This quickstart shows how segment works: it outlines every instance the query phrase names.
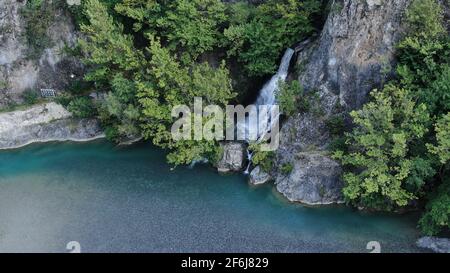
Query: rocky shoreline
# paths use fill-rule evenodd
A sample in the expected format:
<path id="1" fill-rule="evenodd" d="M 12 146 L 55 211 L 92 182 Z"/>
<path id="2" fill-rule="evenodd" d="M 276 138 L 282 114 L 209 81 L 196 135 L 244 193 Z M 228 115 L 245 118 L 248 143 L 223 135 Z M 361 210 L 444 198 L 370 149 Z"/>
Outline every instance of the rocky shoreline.
<path id="1" fill-rule="evenodd" d="M 432 251 L 436 253 L 450 253 L 450 239 L 445 238 L 429 237 L 421 237 L 416 243 L 416 245 L 420 248 L 427 249 Z"/>
<path id="2" fill-rule="evenodd" d="M 94 119 L 76 119 L 62 106 L 53 102 L 37 105 L 24 110 L 2 113 L 0 115 L 0 150 L 20 148 L 33 143 L 37 143 L 57 141 L 67 141 L 82 142 L 89 141 L 105 137 L 98 120 Z"/>

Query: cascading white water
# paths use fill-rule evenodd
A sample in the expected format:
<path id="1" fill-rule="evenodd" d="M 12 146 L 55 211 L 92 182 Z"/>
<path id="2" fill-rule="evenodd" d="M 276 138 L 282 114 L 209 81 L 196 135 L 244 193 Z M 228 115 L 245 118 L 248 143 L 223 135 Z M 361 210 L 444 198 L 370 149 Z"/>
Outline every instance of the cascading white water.
<path id="1" fill-rule="evenodd" d="M 276 102 L 276 93 L 278 90 L 280 81 L 285 81 L 288 75 L 289 65 L 290 67 L 290 62 L 295 52 L 292 48 L 288 48 L 285 52 L 283 57 L 279 68 L 277 74 L 274 75 L 269 82 L 267 82 L 261 90 L 255 104 L 258 106 L 261 105 L 274 105 Z"/>
<path id="2" fill-rule="evenodd" d="M 249 150 L 247 148 L 247 156 L 248 164 L 246 169 L 244 173 L 244 174 L 248 175 L 250 172 L 251 165 L 252 163 L 253 153 Z"/>
<path id="3" fill-rule="evenodd" d="M 288 48 L 285 52 L 283 57 L 279 68 L 276 74 L 264 85 L 259 94 L 254 104 L 260 112 L 260 106 L 266 105 L 267 106 L 272 106 L 276 105 L 276 96 L 279 89 L 279 83 L 285 81 L 288 75 L 288 72 L 291 60 L 295 52 L 292 48 Z M 245 133 L 246 139 L 248 140 L 251 129 L 257 132 L 258 138 L 260 139 L 268 132 L 272 129 L 274 123 L 279 117 L 273 117 L 272 116 L 273 120 L 271 120 L 271 115 L 272 107 L 268 107 L 264 113 L 258 113 L 259 117 L 259 123 L 263 122 L 263 121 L 267 122 L 266 128 L 258 128 L 258 124 L 250 124 L 250 123 L 247 117 L 245 121 L 238 121 L 237 126 L 237 130 Z"/>
<path id="4" fill-rule="evenodd" d="M 288 72 L 291 60 L 295 52 L 292 48 L 288 48 L 285 52 L 283 57 L 279 68 L 277 73 L 264 85 L 259 94 L 255 103 L 257 107 L 264 105 L 273 106 L 277 104 L 276 98 L 279 87 L 280 82 L 284 82 L 288 76 Z M 256 124 L 248 124 L 248 120 L 244 123 L 244 127 L 239 126 L 241 123 L 238 122 L 238 130 L 245 130 L 247 137 L 248 137 L 251 126 L 255 126 L 254 130 L 257 130 L 258 134 L 258 138 L 260 139 L 268 132 L 273 128 L 274 122 L 277 122 L 278 117 L 271 117 L 272 107 L 268 107 L 266 112 L 262 113 L 259 113 L 259 117 L 263 120 L 267 121 L 267 128 L 258 128 Z M 251 165 L 252 154 L 248 150 L 248 155 L 249 163 L 246 169 L 245 173 L 248 174 L 250 169 Z M 258 121 L 261 122 L 261 119 Z"/>

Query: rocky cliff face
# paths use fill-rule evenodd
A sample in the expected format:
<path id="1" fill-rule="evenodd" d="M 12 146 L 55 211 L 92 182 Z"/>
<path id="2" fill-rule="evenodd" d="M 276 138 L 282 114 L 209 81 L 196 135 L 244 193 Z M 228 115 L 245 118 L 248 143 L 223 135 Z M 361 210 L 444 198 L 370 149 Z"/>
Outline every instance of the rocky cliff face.
<path id="1" fill-rule="evenodd" d="M 290 175 L 278 173 L 276 179 L 277 189 L 292 201 L 316 204 L 336 203 L 342 200 L 340 194 L 343 183 L 340 181 L 341 169 L 327 154 L 326 150 L 330 140 L 326 121 L 336 113 L 345 112 L 361 107 L 371 90 L 380 86 L 389 76 L 389 68 L 394 66 L 394 49 L 402 34 L 402 19 L 411 0 L 366 0 L 362 1 L 342 0 L 334 3 L 319 39 L 300 52 L 297 61 L 301 71 L 298 77 L 307 92 L 316 92 L 315 100 L 319 102 L 319 113 L 303 113 L 290 118 L 283 127 L 280 136 L 281 146 L 277 153 L 277 166 L 291 164 L 294 168 Z"/>
<path id="2" fill-rule="evenodd" d="M 304 68 L 304 72 L 298 77 L 307 90 L 318 90 L 323 97 L 332 97 L 324 101 L 326 110 L 331 110 L 333 102 L 348 110 L 358 108 L 366 101 L 368 93 L 374 88 L 379 86 L 385 79 L 387 69 L 392 66 L 394 60 L 395 46 L 402 35 L 402 20 L 411 0 L 365 0 L 361 1 L 349 0 L 335 1 L 318 42 L 300 55 L 298 59 L 298 64 Z"/>
<path id="3" fill-rule="evenodd" d="M 436 253 L 450 253 L 450 239 L 443 238 L 429 237 L 421 237 L 416 243 L 417 246 L 421 248 L 428 249 Z"/>
<path id="4" fill-rule="evenodd" d="M 35 89 L 46 88 L 58 90 L 63 90 L 71 79 L 71 75 L 80 76 L 82 67 L 79 61 L 64 55 L 62 50 L 65 45 L 73 45 L 76 40 L 75 30 L 70 18 L 63 10 L 57 9 L 53 15 L 53 21 L 47 31 L 47 35 L 51 41 L 52 46 L 45 49 L 41 55 L 36 58 L 30 58 L 26 55 L 30 47 L 25 36 L 26 26 L 21 14 L 21 9 L 25 6 L 27 1 L 7 0 L 0 0 L 0 108 L 10 103 L 21 101 L 21 94 L 28 89 Z"/>
<path id="5" fill-rule="evenodd" d="M 17 148 L 28 144 L 37 142 L 60 141 L 86 141 L 98 138 L 104 137 L 99 121 L 90 119 L 80 120 L 71 118 L 71 114 L 60 105 L 53 103 L 40 104 L 24 110 L 0 114 L 0 149 L 6 149 Z"/>

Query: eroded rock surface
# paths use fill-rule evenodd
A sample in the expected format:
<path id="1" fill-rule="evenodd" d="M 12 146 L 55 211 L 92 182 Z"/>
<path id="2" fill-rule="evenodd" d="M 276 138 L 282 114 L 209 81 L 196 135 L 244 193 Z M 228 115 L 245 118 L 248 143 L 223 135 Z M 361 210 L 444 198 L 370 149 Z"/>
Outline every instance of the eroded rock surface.
<path id="1" fill-rule="evenodd" d="M 249 178 L 249 182 L 250 184 L 255 186 L 264 184 L 268 182 L 273 179 L 272 178 L 271 175 L 263 171 L 261 167 L 260 166 L 256 166 L 251 172 Z"/>
<path id="2" fill-rule="evenodd" d="M 94 119 L 86 119 L 80 120 L 71 118 L 71 113 L 64 109 L 61 105 L 54 103 L 45 103 L 47 104 L 37 105 L 30 108 L 30 109 L 5 113 L 0 113 L 0 149 L 6 149 L 17 148 L 28 144 L 37 142 L 60 141 L 86 141 L 98 138 L 104 137 L 102 130 L 98 121 Z"/>
<path id="3" fill-rule="evenodd" d="M 416 244 L 418 247 L 428 249 L 434 251 L 432 252 L 441 253 L 450 253 L 450 239 L 443 238 L 429 237 L 423 237 L 418 240 Z"/>
<path id="4" fill-rule="evenodd" d="M 223 154 L 222 158 L 219 162 L 217 167 L 219 172 L 221 173 L 240 172 L 244 167 L 245 161 L 247 157 L 246 154 L 246 148 L 243 143 L 233 142 L 229 142 L 225 143 L 222 143 L 221 146 L 223 150 Z"/>
<path id="5" fill-rule="evenodd" d="M 341 170 L 338 163 L 331 159 L 327 151 L 331 138 L 326 124 L 329 118 L 361 107 L 367 100 L 370 91 L 378 87 L 390 77 L 389 69 L 395 65 L 395 46 L 402 36 L 402 20 L 411 0 L 393 0 L 389 1 L 373 0 L 357 1 L 344 0 L 335 1 L 320 37 L 299 53 L 297 64 L 300 69 L 298 78 L 308 94 L 316 93 L 311 100 L 319 105 L 315 110 L 293 116 L 283 126 L 280 136 L 280 147 L 277 152 L 278 173 L 276 177 L 277 189 L 290 200 L 312 204 L 328 204 L 342 201 L 341 191 L 343 184 L 340 178 Z M 290 164 L 294 167 L 290 175 L 281 174 L 281 165 Z"/>
<path id="6" fill-rule="evenodd" d="M 25 36 L 25 23 L 21 15 L 21 10 L 27 1 L 5 0 L 0 0 L 0 108 L 12 103 L 19 103 L 23 101 L 21 95 L 25 90 L 54 89 L 62 92 L 71 80 L 79 79 L 82 77 L 83 67 L 80 61 L 63 53 L 63 49 L 66 45 L 71 47 L 75 44 L 77 37 L 75 29 L 70 17 L 64 10 L 55 10 L 54 19 L 46 33 L 51 41 L 51 47 L 44 49 L 41 56 L 31 58 L 26 54 L 30 49 Z"/>
<path id="7" fill-rule="evenodd" d="M 292 166 L 292 171 L 289 173 L 278 173 L 276 186 L 278 191 L 282 193 L 285 197 L 291 201 L 304 203 L 310 205 L 324 205 L 343 202 L 342 190 L 343 184 L 340 177 L 342 171 L 340 165 L 335 161 L 326 156 L 319 153 L 299 153 L 293 161 Z"/>

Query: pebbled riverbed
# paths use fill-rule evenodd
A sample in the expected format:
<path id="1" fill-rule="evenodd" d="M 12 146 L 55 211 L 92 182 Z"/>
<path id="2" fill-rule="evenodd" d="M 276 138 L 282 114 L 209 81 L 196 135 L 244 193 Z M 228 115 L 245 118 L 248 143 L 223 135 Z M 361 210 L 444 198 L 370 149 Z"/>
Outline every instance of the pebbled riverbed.
<path id="1" fill-rule="evenodd" d="M 32 145 L 21 149 L 0 152 L 0 252 L 66 252 L 67 242 L 76 241 L 80 243 L 82 252 L 370 252 L 366 248 L 368 241 L 379 241 L 383 252 L 414 252 L 421 251 L 413 245 L 419 236 L 416 226 L 417 214 L 391 215 L 363 213 L 343 207 L 310 208 L 286 202 L 269 186 L 255 188 L 249 187 L 243 175 L 221 176 L 207 166 L 198 166 L 193 169 L 180 167 L 175 170 L 165 163 L 165 156 L 163 152 L 149 145 L 139 144 L 128 147 L 116 147 L 102 140 L 88 143 L 53 143 Z"/>

